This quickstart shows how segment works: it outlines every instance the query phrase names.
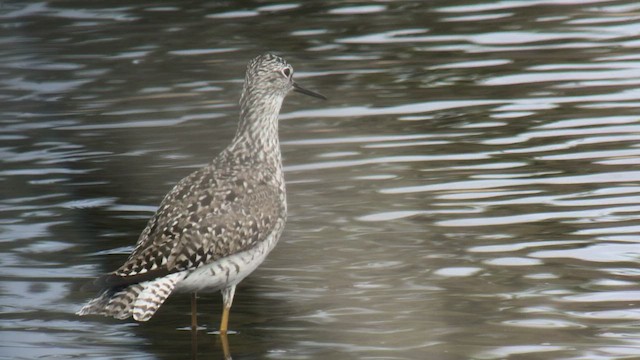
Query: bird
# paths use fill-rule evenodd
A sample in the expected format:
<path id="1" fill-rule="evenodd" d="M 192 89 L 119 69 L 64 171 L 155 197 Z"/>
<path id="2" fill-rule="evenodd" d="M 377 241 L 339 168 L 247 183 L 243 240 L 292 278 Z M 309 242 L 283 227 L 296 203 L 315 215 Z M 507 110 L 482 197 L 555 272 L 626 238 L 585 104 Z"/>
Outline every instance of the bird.
<path id="1" fill-rule="evenodd" d="M 260 265 L 276 245 L 283 231 L 287 215 L 287 203 L 278 131 L 278 117 L 285 96 L 292 91 L 325 100 L 326 96 L 304 88 L 293 80 L 294 69 L 281 57 L 268 52 L 249 60 L 240 99 L 240 112 L 237 130 L 230 144 L 209 163 L 179 181 L 164 198 L 140 235 L 134 248 L 128 258 L 119 268 L 96 279 L 93 284 L 101 291 L 76 313 L 81 316 L 94 314 L 121 319 L 132 317 L 138 322 L 148 321 L 172 293 L 191 293 L 191 327 L 197 330 L 196 293 L 222 291 L 223 309 L 219 330 L 219 334 L 227 334 L 229 315 L 237 285 Z"/>

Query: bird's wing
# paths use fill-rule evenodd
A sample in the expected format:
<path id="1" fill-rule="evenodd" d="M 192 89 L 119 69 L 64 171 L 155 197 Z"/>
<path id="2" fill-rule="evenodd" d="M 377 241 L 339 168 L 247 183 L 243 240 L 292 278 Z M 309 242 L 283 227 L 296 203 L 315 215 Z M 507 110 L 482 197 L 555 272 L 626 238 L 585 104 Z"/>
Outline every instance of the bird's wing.
<path id="1" fill-rule="evenodd" d="M 198 267 L 224 257 L 247 250 L 264 240 L 275 229 L 285 216 L 286 209 L 284 194 L 278 187 L 275 172 L 264 171 L 256 177 L 256 173 L 252 173 L 250 182 L 248 170 L 237 170 L 231 169 L 226 173 L 215 172 L 214 167 L 205 167 L 193 173 L 179 182 L 163 200 L 157 212 L 149 221 L 141 235 L 134 250 L 126 262 L 117 270 L 104 276 L 100 281 L 100 286 L 109 287 L 118 286 L 145 281 L 169 274 Z"/>

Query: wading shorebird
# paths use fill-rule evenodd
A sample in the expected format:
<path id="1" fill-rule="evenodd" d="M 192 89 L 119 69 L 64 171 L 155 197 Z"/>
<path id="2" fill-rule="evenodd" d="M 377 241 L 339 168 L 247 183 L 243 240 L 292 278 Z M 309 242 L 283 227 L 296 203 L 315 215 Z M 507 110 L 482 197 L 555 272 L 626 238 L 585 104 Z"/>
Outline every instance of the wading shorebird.
<path id="1" fill-rule="evenodd" d="M 222 291 L 224 307 L 219 330 L 221 334 L 227 334 L 229 313 L 233 301 L 236 285 L 258 267 L 277 243 L 283 230 L 287 214 L 286 195 L 278 133 L 278 117 L 284 98 L 291 90 L 325 100 L 325 96 L 301 87 L 293 79 L 293 69 L 283 58 L 270 54 L 265 54 L 252 59 L 248 65 L 240 102 L 240 118 L 237 131 L 229 146 L 207 165 L 184 178 L 167 194 L 141 234 L 133 251 L 121 267 L 97 279 L 95 283 L 103 291 L 78 311 L 78 315 L 97 314 L 122 319 L 132 317 L 138 321 L 148 321 L 172 292 L 191 292 L 192 328 L 197 329 L 196 292 Z"/>

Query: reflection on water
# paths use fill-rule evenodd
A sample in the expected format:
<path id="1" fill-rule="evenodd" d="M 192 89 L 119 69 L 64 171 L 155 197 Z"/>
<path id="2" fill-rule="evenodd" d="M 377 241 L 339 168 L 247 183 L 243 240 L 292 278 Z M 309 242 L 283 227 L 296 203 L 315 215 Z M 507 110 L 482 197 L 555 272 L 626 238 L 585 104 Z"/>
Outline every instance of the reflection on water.
<path id="1" fill-rule="evenodd" d="M 228 347 L 234 358 L 437 359 L 630 359 L 640 357 L 639 220 L 640 216 L 640 106 L 639 5 L 632 1 L 582 1 L 388 2 L 287 2 L 246 7 L 236 3 L 90 4 L 75 2 L 2 3 L 0 35 L 0 134 L 1 180 L 0 217 L 1 358 L 184 358 L 187 352 L 198 358 L 225 358 L 224 341 L 214 334 L 221 304 L 217 293 L 202 298 L 199 316 L 208 327 L 196 335 L 180 330 L 189 324 L 189 298 L 174 295 L 148 324 L 81 318 L 72 315 L 90 295 L 79 287 L 97 274 L 117 268 L 129 251 L 147 219 L 171 185 L 225 147 L 235 130 L 238 98 L 246 60 L 265 50 L 278 50 L 291 61 L 306 85 L 330 96 L 330 101 L 319 105 L 291 94 L 284 108 L 280 129 L 288 183 L 290 219 L 280 244 L 264 265 L 241 285 L 234 304 Z"/>

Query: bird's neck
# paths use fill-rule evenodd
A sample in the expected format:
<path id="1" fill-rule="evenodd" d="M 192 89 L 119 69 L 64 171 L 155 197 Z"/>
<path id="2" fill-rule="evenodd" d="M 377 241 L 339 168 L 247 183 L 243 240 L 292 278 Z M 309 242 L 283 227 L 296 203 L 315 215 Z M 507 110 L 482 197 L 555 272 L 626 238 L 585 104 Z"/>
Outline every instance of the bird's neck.
<path id="1" fill-rule="evenodd" d="M 278 117 L 283 100 L 281 96 L 270 94 L 250 92 L 245 89 L 241 97 L 240 104 L 240 119 L 237 131 L 230 147 L 237 153 L 243 153 L 250 160 L 269 163 L 281 168 L 281 162 L 280 147 L 278 133 Z"/>

